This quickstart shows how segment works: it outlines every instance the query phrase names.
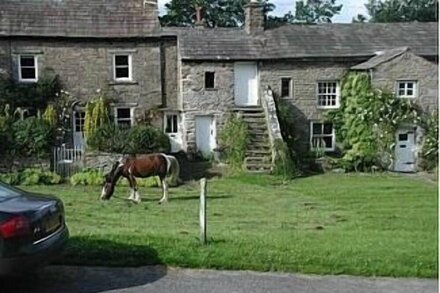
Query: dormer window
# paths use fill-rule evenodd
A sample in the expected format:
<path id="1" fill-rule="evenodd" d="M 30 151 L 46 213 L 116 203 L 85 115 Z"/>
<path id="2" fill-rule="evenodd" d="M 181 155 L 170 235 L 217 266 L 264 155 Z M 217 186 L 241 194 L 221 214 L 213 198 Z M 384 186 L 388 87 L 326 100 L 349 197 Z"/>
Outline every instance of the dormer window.
<path id="1" fill-rule="evenodd" d="M 38 80 L 37 56 L 33 55 L 20 55 L 19 58 L 19 81 L 22 82 L 37 82 Z"/>
<path id="2" fill-rule="evenodd" d="M 125 54 L 117 54 L 115 55 L 114 56 L 114 80 L 117 81 L 131 81 L 132 79 L 132 68 L 131 55 Z"/>

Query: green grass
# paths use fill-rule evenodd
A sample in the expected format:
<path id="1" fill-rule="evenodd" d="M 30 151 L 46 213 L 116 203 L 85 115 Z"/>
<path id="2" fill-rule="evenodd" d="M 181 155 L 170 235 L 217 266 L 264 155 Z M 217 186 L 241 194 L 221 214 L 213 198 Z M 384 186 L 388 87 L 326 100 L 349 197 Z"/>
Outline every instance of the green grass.
<path id="1" fill-rule="evenodd" d="M 206 247 L 199 244 L 198 209 L 199 186 L 195 183 L 171 189 L 171 202 L 162 206 L 156 205 L 162 191 L 158 188 L 141 188 L 144 201 L 139 206 L 126 201 L 129 193 L 128 187 L 119 187 L 116 191 L 117 197 L 108 202 L 98 201 L 99 188 L 62 186 L 44 187 L 25 187 L 30 190 L 59 195 L 65 203 L 68 224 L 71 232 L 71 240 L 60 262 L 65 264 L 131 266 L 162 263 L 168 265 L 183 267 L 295 272 L 319 274 L 345 274 L 370 276 L 425 277 L 433 278 L 437 276 L 437 206 L 437 184 L 395 175 L 329 174 L 300 179 L 284 184 L 273 177 L 258 175 L 243 175 L 209 181 L 208 191 L 208 231 L 209 243 Z"/>

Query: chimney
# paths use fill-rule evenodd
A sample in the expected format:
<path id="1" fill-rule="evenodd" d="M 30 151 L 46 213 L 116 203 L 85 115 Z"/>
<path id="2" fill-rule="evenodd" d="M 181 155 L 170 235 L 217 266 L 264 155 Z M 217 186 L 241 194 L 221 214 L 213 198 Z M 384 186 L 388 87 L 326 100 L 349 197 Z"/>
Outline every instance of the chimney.
<path id="1" fill-rule="evenodd" d="M 151 12 L 156 23 L 157 28 L 158 27 L 160 26 L 159 19 L 159 14 L 158 1 L 156 0 L 143 0 L 143 5 L 146 12 Z"/>
<path id="2" fill-rule="evenodd" d="M 206 26 L 206 21 L 203 16 L 203 7 L 201 6 L 196 6 L 196 19 L 195 26 L 198 27 L 202 28 Z"/>
<path id="3" fill-rule="evenodd" d="M 245 27 L 246 31 L 248 34 L 252 34 L 264 31 L 265 19 L 265 17 L 263 9 L 263 5 L 257 0 L 251 0 L 248 4 L 244 6 L 245 12 Z"/>

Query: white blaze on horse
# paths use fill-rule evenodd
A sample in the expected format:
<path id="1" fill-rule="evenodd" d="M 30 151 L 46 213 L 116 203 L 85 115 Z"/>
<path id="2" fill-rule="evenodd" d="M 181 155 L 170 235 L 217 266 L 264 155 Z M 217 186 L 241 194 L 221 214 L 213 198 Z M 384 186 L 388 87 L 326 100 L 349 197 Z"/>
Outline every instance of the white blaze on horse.
<path id="1" fill-rule="evenodd" d="M 103 200 L 109 200 L 114 192 L 115 185 L 121 177 L 127 178 L 131 189 L 130 197 L 128 199 L 137 203 L 141 201 L 136 180 L 136 178 L 145 178 L 153 176 L 157 176 L 160 178 L 163 194 L 162 198 L 160 199 L 159 204 L 168 201 L 168 180 L 173 184 L 177 183 L 180 171 L 180 167 L 177 159 L 173 156 L 162 154 L 152 154 L 148 155 L 128 156 L 122 158 L 114 164 L 110 172 L 106 175 L 104 184 L 100 198 Z"/>

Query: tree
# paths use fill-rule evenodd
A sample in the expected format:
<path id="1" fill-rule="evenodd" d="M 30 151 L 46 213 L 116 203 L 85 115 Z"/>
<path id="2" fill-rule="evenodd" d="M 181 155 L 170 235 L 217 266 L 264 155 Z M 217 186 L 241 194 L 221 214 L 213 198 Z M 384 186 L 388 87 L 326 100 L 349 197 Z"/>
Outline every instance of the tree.
<path id="1" fill-rule="evenodd" d="M 370 0 L 365 6 L 370 16 L 370 22 L 409 22 L 413 21 L 426 22 L 433 22 L 438 21 L 438 0 Z"/>
<path id="2" fill-rule="evenodd" d="M 309 0 L 307 1 L 297 1 L 296 3 L 295 22 L 310 24 L 319 23 L 330 23 L 333 16 L 340 13 L 343 5 L 335 5 L 336 0 Z"/>
<path id="3" fill-rule="evenodd" d="M 250 1 L 248 0 L 171 0 L 169 3 L 165 4 L 166 12 L 160 19 L 162 26 L 193 26 L 196 22 L 196 7 L 203 7 L 203 16 L 208 27 L 237 27 L 244 24 L 245 18 L 244 6 Z M 259 0 L 263 5 L 264 12 L 267 13 L 274 10 L 275 6 L 268 0 Z"/>

